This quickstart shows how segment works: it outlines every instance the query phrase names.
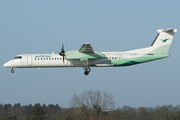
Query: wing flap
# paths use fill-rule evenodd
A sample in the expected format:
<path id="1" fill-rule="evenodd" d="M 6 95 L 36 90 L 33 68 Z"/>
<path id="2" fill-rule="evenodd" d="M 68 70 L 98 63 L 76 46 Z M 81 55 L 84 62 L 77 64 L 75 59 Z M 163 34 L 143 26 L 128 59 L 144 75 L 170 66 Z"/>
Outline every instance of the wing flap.
<path id="1" fill-rule="evenodd" d="M 110 67 L 114 66 L 114 64 L 94 64 L 98 67 Z"/>

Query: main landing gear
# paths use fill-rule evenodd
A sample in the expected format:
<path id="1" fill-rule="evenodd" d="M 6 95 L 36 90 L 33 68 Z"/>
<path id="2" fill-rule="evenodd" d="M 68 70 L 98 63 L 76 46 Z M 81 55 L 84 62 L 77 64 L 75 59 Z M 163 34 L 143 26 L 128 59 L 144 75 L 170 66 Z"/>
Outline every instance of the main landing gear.
<path id="1" fill-rule="evenodd" d="M 12 67 L 11 69 L 11 73 L 14 73 L 14 71 Z"/>
<path id="2" fill-rule="evenodd" d="M 83 67 L 84 71 L 85 70 L 84 74 L 87 76 L 91 70 L 89 67 Z"/>

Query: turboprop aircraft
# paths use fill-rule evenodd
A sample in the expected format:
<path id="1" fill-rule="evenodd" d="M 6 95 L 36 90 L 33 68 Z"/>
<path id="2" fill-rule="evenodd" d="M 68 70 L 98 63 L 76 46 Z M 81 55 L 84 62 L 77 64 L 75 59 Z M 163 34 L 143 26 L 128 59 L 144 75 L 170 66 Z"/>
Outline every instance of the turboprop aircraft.
<path id="1" fill-rule="evenodd" d="M 157 30 L 158 34 L 154 41 L 151 45 L 150 47 L 139 49 L 121 52 L 104 52 L 94 51 L 94 50 L 89 43 L 87 43 L 83 44 L 81 48 L 79 50 L 65 51 L 64 49 L 64 45 L 62 45 L 61 53 L 57 54 L 24 54 L 18 55 L 11 60 L 6 63 L 2 66 L 11 68 L 11 72 L 14 73 L 14 68 L 35 68 L 56 67 L 83 67 L 85 71 L 83 74 L 88 75 L 91 70 L 90 67 L 111 67 L 126 66 L 138 64 L 164 58 L 169 57 L 168 51 L 169 49 L 174 36 L 175 32 L 177 32 L 177 29 L 168 28 L 166 29 L 161 29 Z"/>

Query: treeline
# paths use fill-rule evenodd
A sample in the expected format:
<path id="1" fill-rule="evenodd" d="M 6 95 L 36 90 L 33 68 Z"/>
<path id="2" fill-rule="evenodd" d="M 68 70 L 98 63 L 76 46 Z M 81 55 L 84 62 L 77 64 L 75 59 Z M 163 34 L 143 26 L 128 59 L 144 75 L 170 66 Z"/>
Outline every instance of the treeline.
<path id="1" fill-rule="evenodd" d="M 45 104 L 41 105 L 39 103 L 34 105 L 26 105 L 22 106 L 19 102 L 18 104 L 14 104 L 13 106 L 10 104 L 0 104 L 0 120 L 180 120 L 180 105 L 176 106 L 169 105 L 159 106 L 153 107 L 155 108 L 149 107 L 144 107 L 136 108 L 128 106 L 119 107 L 119 108 L 110 111 L 106 110 L 104 110 L 99 106 L 95 105 L 90 109 L 85 105 L 79 108 L 72 108 L 74 107 L 68 108 L 62 108 L 58 105 L 55 105 L 51 104 L 47 106 Z"/>

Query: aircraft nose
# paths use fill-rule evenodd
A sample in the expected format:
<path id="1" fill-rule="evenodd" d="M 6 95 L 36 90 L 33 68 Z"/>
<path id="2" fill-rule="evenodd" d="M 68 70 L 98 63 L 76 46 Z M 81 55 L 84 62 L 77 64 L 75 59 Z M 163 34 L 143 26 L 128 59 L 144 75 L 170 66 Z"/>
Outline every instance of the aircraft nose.
<path id="1" fill-rule="evenodd" d="M 8 62 L 7 62 L 2 66 L 7 67 L 11 67 L 10 63 Z"/>

